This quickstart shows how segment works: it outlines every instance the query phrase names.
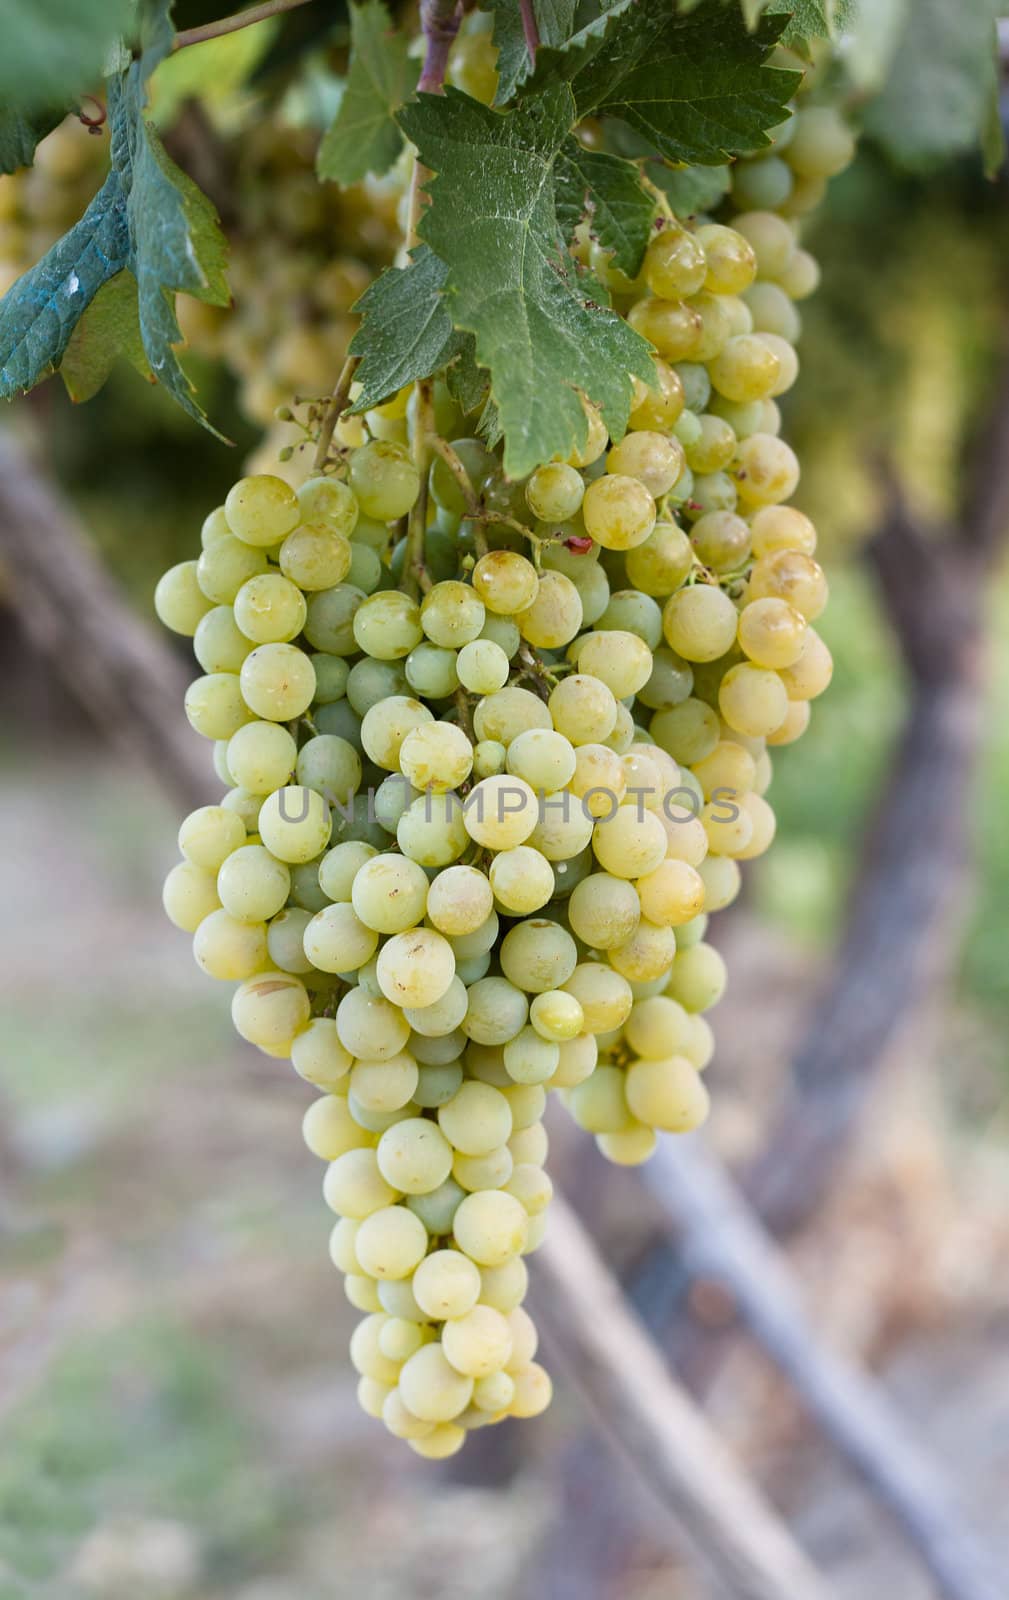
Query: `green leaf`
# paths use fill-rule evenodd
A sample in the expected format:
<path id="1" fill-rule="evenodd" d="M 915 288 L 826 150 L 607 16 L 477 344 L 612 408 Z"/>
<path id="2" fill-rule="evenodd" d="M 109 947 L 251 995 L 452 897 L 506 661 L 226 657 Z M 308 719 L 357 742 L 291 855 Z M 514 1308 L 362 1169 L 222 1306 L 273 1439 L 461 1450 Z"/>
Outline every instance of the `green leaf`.
<path id="1" fill-rule="evenodd" d="M 60 367 L 60 372 L 71 399 L 79 403 L 93 397 L 105 383 L 117 359 L 122 355 L 144 376 L 154 381 L 142 344 L 136 280 L 130 272 L 123 271 L 101 288 L 73 331 Z"/>
<path id="2" fill-rule="evenodd" d="M 381 0 L 363 0 L 362 4 L 351 6 L 351 55 L 349 73 L 337 116 L 320 145 L 317 164 L 319 176 L 349 186 L 370 173 L 380 177 L 393 165 L 402 147 L 402 136 L 393 117 L 414 90 L 420 65 L 409 57 L 406 36 L 393 30 L 388 11 Z"/>
<path id="3" fill-rule="evenodd" d="M 59 365 L 75 326 L 103 285 L 127 266 L 131 254 L 122 176 L 114 169 L 80 221 L 0 299 L 0 397 L 9 398 L 16 392 L 30 389 Z"/>
<path id="4" fill-rule="evenodd" d="M 631 373 L 648 380 L 654 372 L 647 344 L 612 310 L 591 301 L 564 246 L 557 215 L 555 164 L 577 115 L 570 89 L 559 84 L 515 111 L 498 113 L 450 89 L 445 96 L 423 95 L 400 113 L 400 123 L 435 176 L 429 185 L 431 199 L 420 232 L 448 269 L 446 292 L 454 325 L 475 335 L 477 362 L 488 370 L 505 440 L 505 472 L 521 478 L 555 454 L 566 456 L 587 437 L 581 393 L 599 405 L 612 435 L 620 437 L 626 425 L 632 392 Z"/>
<path id="5" fill-rule="evenodd" d="M 0 110 L 0 174 L 10 174 L 21 168 L 31 165 L 37 144 L 63 119 L 65 111 L 61 108 L 47 113 L 41 112 L 30 118 L 16 111 Z"/>
<path id="6" fill-rule="evenodd" d="M 106 58 L 119 35 L 131 27 L 134 8 L 131 0 L 35 0 L 0 0 L 0 103 L 6 113 L 21 112 L 30 116 L 58 105 L 66 105 L 92 88 L 101 76 Z"/>
<path id="7" fill-rule="evenodd" d="M 460 345 L 442 295 L 449 271 L 425 244 L 413 251 L 409 267 L 387 269 L 367 290 L 354 308 L 362 317 L 362 325 L 351 342 L 350 353 L 361 358 L 356 377 L 363 388 L 351 411 L 359 414 L 387 400 L 406 384 L 429 377 L 454 357 Z"/>
<path id="8" fill-rule="evenodd" d="M 892 73 L 880 97 L 867 108 L 865 128 L 900 166 L 918 171 L 934 168 L 958 154 L 980 146 L 989 127 L 992 86 L 996 68 L 993 19 L 1001 7 L 996 0 L 963 0 L 953 9 L 946 0 L 916 0 L 908 14 L 895 51 Z"/>
<path id="9" fill-rule="evenodd" d="M 668 0 L 641 0 L 610 24 L 604 40 L 587 34 L 564 52 L 545 52 L 532 84 L 538 90 L 559 78 L 570 82 L 579 115 L 608 116 L 623 120 L 667 159 L 678 163 L 721 164 L 732 154 L 766 148 L 770 142 L 765 131 L 783 121 L 788 101 L 800 82 L 799 74 L 765 64 L 783 26 L 783 18 L 765 18 L 754 32 L 748 31 L 739 10 L 706 0 L 688 15 L 672 15 Z"/>
<path id="10" fill-rule="evenodd" d="M 728 192 L 731 184 L 731 172 L 728 166 L 698 166 L 673 169 L 652 166 L 650 177 L 666 194 L 674 211 L 681 217 L 685 217 L 713 210 Z"/>
<path id="11" fill-rule="evenodd" d="M 194 418 L 205 421 L 173 348 L 182 338 L 174 310 L 174 291 L 184 291 L 213 304 L 227 304 L 228 292 L 223 272 L 226 247 L 212 204 L 168 157 L 154 128 L 145 119 L 146 77 L 170 47 L 172 37 L 165 4 L 146 5 L 142 11 L 145 48 L 141 58 L 107 83 L 112 170 L 82 219 L 0 302 L 0 398 L 31 387 L 61 362 L 76 325 L 102 288 L 127 267 L 136 279 L 139 328 L 144 352 L 154 374 Z"/>
<path id="12" fill-rule="evenodd" d="M 475 340 L 471 334 L 461 334 L 459 356 L 447 367 L 446 382 L 450 395 L 466 416 L 486 402 L 489 392 L 489 375 L 476 361 Z"/>
<path id="13" fill-rule="evenodd" d="M 765 12 L 766 16 L 784 16 L 788 19 L 780 40 L 787 46 L 796 46 L 818 38 L 836 38 L 851 25 L 858 11 L 871 9 L 879 0 L 770 0 Z"/>
<path id="14" fill-rule="evenodd" d="M 497 68 L 499 80 L 496 102 L 500 106 L 510 99 L 517 86 L 530 76 L 534 66 L 526 43 L 519 0 L 487 0 L 488 5 L 494 12 L 494 42 L 498 49 Z M 541 46 L 562 47 L 571 36 L 578 0 L 532 0 Z"/>
<path id="15" fill-rule="evenodd" d="M 566 241 L 570 241 L 579 223 L 587 217 L 593 237 L 604 249 L 613 253 L 613 264 L 631 278 L 637 275 L 649 236 L 656 209 L 655 198 L 643 185 L 639 168 L 632 162 L 607 153 L 586 150 L 576 139 L 569 138 L 560 152 L 556 165 L 557 213 Z"/>

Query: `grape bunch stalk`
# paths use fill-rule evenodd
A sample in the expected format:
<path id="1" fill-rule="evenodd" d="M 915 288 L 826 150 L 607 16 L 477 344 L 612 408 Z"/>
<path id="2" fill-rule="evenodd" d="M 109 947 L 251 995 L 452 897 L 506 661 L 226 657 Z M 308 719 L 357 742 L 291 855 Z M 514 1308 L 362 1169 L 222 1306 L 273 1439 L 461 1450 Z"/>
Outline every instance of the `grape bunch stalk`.
<path id="1" fill-rule="evenodd" d="M 796 212 L 852 155 L 852 137 L 837 113 L 814 106 L 793 116 L 768 155 L 747 164 L 719 217 L 659 216 L 637 280 L 611 271 L 586 230 L 575 247 L 605 273 L 619 309 L 656 350 L 654 383 L 638 383 L 627 434 L 615 441 L 588 402 L 585 446 L 514 483 L 440 376 L 408 387 L 342 431 L 298 489 L 270 472 L 242 478 L 203 524 L 201 554 L 164 574 L 154 600 L 163 623 L 192 639 L 201 672 L 185 696 L 191 726 L 214 743 L 215 768 L 227 793 L 185 819 L 163 901 L 207 974 L 236 986 L 231 1011 L 239 1034 L 322 1091 L 303 1120 L 306 1145 L 326 1166 L 323 1197 L 337 1216 L 329 1249 L 361 1320 L 350 1345 L 362 1407 L 425 1458 L 453 1455 L 471 1429 L 543 1411 L 552 1392 L 524 1301 L 528 1256 L 543 1239 L 551 1194 L 543 1116 L 550 1088 L 614 1163 L 646 1161 L 660 1134 L 695 1130 L 710 1110 L 703 1075 L 714 1048 L 706 1013 L 724 991 L 724 962 L 705 937 L 709 916 L 736 898 L 741 866 L 772 844 L 771 751 L 799 739 L 831 674 L 830 654 L 814 626 L 828 599 L 812 522 L 790 502 L 800 479 L 776 403 L 797 378 L 798 302 L 816 287 L 817 265 L 799 243 Z"/>

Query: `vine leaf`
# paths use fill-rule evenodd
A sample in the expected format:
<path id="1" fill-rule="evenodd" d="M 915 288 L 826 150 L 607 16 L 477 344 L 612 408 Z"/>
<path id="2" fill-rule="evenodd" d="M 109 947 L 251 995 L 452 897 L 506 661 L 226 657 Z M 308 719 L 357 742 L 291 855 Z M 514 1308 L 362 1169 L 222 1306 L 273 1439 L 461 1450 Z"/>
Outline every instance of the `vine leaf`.
<path id="1" fill-rule="evenodd" d="M 785 120 L 788 102 L 800 82 L 799 73 L 767 65 L 767 59 L 787 20 L 783 16 L 766 17 L 750 32 L 740 12 L 715 0 L 705 0 L 687 15 L 671 14 L 668 0 L 639 0 L 628 12 L 603 16 L 604 33 L 583 30 L 564 51 L 545 51 L 529 88 L 538 92 L 552 82 L 568 81 L 580 116 L 610 116 L 627 124 L 667 160 L 691 164 L 722 164 L 730 155 L 769 147 L 766 130 Z"/>
<path id="2" fill-rule="evenodd" d="M 633 162 L 603 152 L 589 151 L 570 137 L 559 154 L 556 165 L 557 213 L 567 241 L 571 239 L 579 223 L 587 218 L 593 236 L 605 250 L 612 252 L 614 265 L 632 279 L 638 274 L 656 210 L 656 200 L 642 183 L 639 169 Z"/>
<path id="3" fill-rule="evenodd" d="M 531 74 L 533 65 L 526 42 L 519 0 L 488 0 L 494 12 L 494 42 L 498 49 L 497 68 L 499 81 L 495 104 L 501 105 L 509 101 L 517 86 Z M 541 43 L 549 47 L 562 47 L 571 36 L 577 7 L 577 0 L 531 0 Z"/>
<path id="4" fill-rule="evenodd" d="M 40 112 L 29 117 L 15 110 L 6 109 L 0 112 L 0 174 L 10 174 L 32 163 L 37 145 L 63 118 L 65 111 L 61 108 L 47 113 Z"/>
<path id="5" fill-rule="evenodd" d="M 784 15 L 787 19 L 781 38 L 782 43 L 791 47 L 800 46 L 819 38 L 834 38 L 851 25 L 860 7 L 859 0 L 770 0 L 765 9 L 768 16 Z M 875 0 L 861 0 L 861 5 L 872 6 Z"/>
<path id="6" fill-rule="evenodd" d="M 118 36 L 131 28 L 135 9 L 131 0 L 27 0 L 0 0 L 0 37 L 4 42 L 0 58 L 0 102 L 6 114 L 20 112 L 30 117 L 60 105 L 68 106 L 101 77 L 105 61 Z"/>
<path id="7" fill-rule="evenodd" d="M 351 410 L 359 414 L 387 400 L 406 384 L 429 377 L 459 353 L 463 336 L 457 335 L 442 295 L 449 271 L 425 244 L 413 250 L 409 267 L 388 269 L 369 287 L 354 308 L 364 319 L 350 346 L 350 353 L 361 358 L 356 377 L 362 389 Z"/>
<path id="8" fill-rule="evenodd" d="M 73 331 L 60 367 L 61 376 L 72 400 L 82 402 L 92 398 L 105 383 L 119 357 L 124 356 L 140 374 L 153 382 L 154 377 L 144 351 L 141 333 L 136 279 L 128 271 L 123 271 L 103 285 Z"/>
<path id="9" fill-rule="evenodd" d="M 370 173 L 380 177 L 393 165 L 402 147 L 402 136 L 394 119 L 395 114 L 414 90 L 420 65 L 409 57 L 406 36 L 394 30 L 384 0 L 365 0 L 360 4 L 351 4 L 351 56 L 348 76 L 337 115 L 321 142 L 317 163 L 318 176 L 346 186 L 359 181 Z"/>
<path id="10" fill-rule="evenodd" d="M 1001 7 L 996 0 L 966 0 L 953 11 L 941 0 L 920 0 L 907 12 L 894 52 L 891 71 L 882 93 L 867 109 L 865 130 L 879 141 L 891 157 L 903 167 L 920 171 L 932 168 L 955 155 L 983 143 L 988 166 L 998 165 L 1000 152 L 992 139 L 992 101 L 997 99 L 998 83 L 994 20 Z"/>
<path id="11" fill-rule="evenodd" d="M 648 345 L 610 308 L 593 301 L 566 250 L 557 212 L 556 162 L 577 115 L 571 90 L 561 83 L 524 102 L 521 112 L 496 112 L 451 89 L 443 96 L 422 95 L 400 113 L 401 126 L 418 147 L 421 161 L 435 174 L 428 187 L 431 199 L 419 231 L 446 267 L 445 293 L 454 326 L 474 335 L 476 362 L 490 372 L 491 398 L 500 416 L 506 473 L 520 479 L 553 455 L 565 457 L 586 440 L 587 424 L 581 394 L 599 405 L 612 435 L 620 438 L 626 426 L 634 373 L 647 381 L 654 373 Z"/>
<path id="12" fill-rule="evenodd" d="M 62 362 L 76 326 L 101 289 L 127 268 L 136 280 L 138 321 L 144 354 L 152 372 L 192 417 L 206 422 L 173 348 L 183 340 L 174 311 L 174 292 L 183 291 L 212 304 L 226 304 L 229 298 L 224 273 L 226 246 L 212 203 L 168 157 L 153 126 L 144 117 L 147 78 L 171 47 L 172 34 L 165 3 L 144 6 L 145 47 L 141 56 L 108 81 L 111 171 L 79 223 L 11 287 L 0 303 L 0 398 L 32 387 Z"/>

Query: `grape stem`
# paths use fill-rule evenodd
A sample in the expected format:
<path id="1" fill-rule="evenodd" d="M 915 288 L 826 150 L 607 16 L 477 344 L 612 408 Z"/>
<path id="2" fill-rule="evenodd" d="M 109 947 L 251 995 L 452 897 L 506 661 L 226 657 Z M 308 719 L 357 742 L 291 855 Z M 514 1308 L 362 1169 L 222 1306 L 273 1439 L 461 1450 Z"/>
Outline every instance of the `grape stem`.
<path id="1" fill-rule="evenodd" d="M 240 30 L 272 17 L 295 9 L 310 2 L 307 0 L 265 0 L 263 3 L 207 24 L 180 31 L 176 34 L 172 49 L 176 51 Z"/>
<path id="2" fill-rule="evenodd" d="M 316 450 L 313 462 L 313 471 L 320 472 L 325 468 L 336 425 L 346 407 L 350 394 L 350 390 L 359 361 L 357 357 L 348 356 L 324 412 L 320 426 Z"/>
<path id="3" fill-rule="evenodd" d="M 417 86 L 418 93 L 442 94 L 449 54 L 461 23 L 463 7 L 462 0 L 421 0 L 420 11 L 421 28 L 426 42 L 425 60 Z"/>
<path id="4" fill-rule="evenodd" d="M 419 475 L 419 490 L 417 498 L 409 513 L 404 568 L 404 577 L 408 589 L 414 596 L 431 588 L 431 581 L 425 566 L 425 539 L 427 524 L 431 447 L 434 440 L 433 418 L 432 379 L 426 378 L 417 383 L 417 403 L 413 447 L 413 456 Z"/>

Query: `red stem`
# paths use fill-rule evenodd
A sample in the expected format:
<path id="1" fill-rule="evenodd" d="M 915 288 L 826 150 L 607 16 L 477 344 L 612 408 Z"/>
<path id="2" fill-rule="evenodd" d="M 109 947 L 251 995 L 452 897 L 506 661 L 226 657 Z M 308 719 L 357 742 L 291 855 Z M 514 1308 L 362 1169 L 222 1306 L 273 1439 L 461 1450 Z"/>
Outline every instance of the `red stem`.
<path id="1" fill-rule="evenodd" d="M 533 4 L 533 0 L 520 0 L 520 9 L 525 40 L 532 64 L 535 65 L 536 55 L 540 42 L 539 32 Z"/>
<path id="2" fill-rule="evenodd" d="M 442 94 L 450 50 L 458 31 L 462 16 L 462 0 L 422 0 L 420 11 L 421 26 L 426 42 L 426 53 L 423 67 L 417 86 L 419 93 Z"/>

